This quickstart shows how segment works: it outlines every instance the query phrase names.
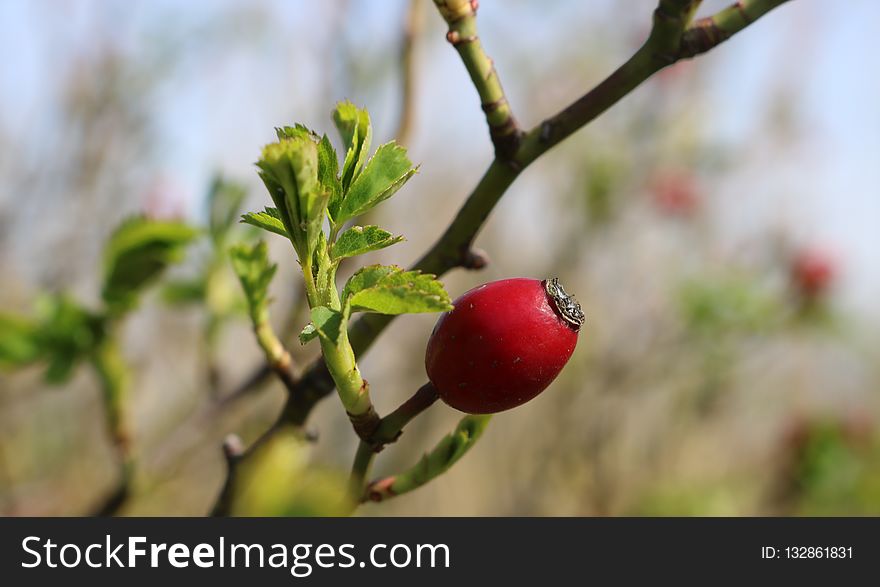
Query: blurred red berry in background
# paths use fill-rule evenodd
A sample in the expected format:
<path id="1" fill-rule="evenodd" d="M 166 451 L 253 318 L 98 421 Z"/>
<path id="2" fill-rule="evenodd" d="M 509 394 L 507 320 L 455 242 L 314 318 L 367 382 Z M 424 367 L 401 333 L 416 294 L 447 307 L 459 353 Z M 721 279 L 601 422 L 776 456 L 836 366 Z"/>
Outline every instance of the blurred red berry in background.
<path id="1" fill-rule="evenodd" d="M 696 211 L 700 203 L 699 190 L 693 175 L 685 171 L 661 171 L 656 173 L 649 183 L 649 191 L 653 205 L 664 215 L 678 217 L 689 217 Z"/>
<path id="2" fill-rule="evenodd" d="M 802 296 L 809 299 L 815 299 L 827 292 L 834 280 L 836 272 L 836 263 L 829 253 L 821 249 L 815 248 L 799 250 L 794 256 L 791 268 L 791 277 L 793 285 Z"/>

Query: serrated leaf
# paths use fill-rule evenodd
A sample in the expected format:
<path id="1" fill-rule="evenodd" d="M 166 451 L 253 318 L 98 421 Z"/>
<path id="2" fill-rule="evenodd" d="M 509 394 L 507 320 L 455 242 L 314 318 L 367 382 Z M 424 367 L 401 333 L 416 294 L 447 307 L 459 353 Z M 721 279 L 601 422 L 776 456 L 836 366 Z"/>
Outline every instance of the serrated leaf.
<path id="1" fill-rule="evenodd" d="M 388 247 L 404 240 L 404 236 L 396 236 L 376 226 L 371 225 L 365 227 L 355 226 L 348 229 L 341 234 L 331 249 L 331 259 L 335 260 L 358 255 Z"/>
<path id="2" fill-rule="evenodd" d="M 393 195 L 418 170 L 413 168 L 404 148 L 397 146 L 393 141 L 379 147 L 364 169 L 351 184 L 350 188 L 345 194 L 338 211 L 334 216 L 335 222 L 339 224 L 366 212 Z"/>
<path id="3" fill-rule="evenodd" d="M 318 180 L 318 146 L 309 136 L 294 136 L 266 146 L 257 164 L 261 170 L 260 175 L 270 192 L 278 210 L 280 218 L 300 258 L 307 258 L 313 251 L 319 235 L 322 231 L 324 218 L 330 194 L 323 190 Z"/>
<path id="4" fill-rule="evenodd" d="M 241 216 L 241 223 L 249 224 L 273 233 L 289 238 L 287 230 L 277 208 L 271 207 L 266 207 L 263 212 L 248 212 Z"/>
<path id="5" fill-rule="evenodd" d="M 306 344 L 312 340 L 318 337 L 318 332 L 313 323 L 308 323 L 302 330 L 299 335 L 299 340 L 302 345 Z"/>
<path id="6" fill-rule="evenodd" d="M 330 263 L 325 261 L 329 258 L 328 247 L 328 243 L 325 234 L 320 233 L 313 257 L 313 273 L 315 277 L 315 284 L 318 291 L 325 291 L 336 288 L 334 266 Z"/>
<path id="7" fill-rule="evenodd" d="M 344 303 L 353 294 L 359 291 L 372 287 L 385 277 L 396 272 L 403 272 L 404 268 L 394 265 L 377 265 L 365 266 L 352 275 L 344 286 L 341 298 Z"/>
<path id="8" fill-rule="evenodd" d="M 296 123 L 293 127 L 289 126 L 280 127 L 276 127 L 276 135 L 279 140 L 297 138 L 311 138 L 315 140 L 317 139 L 317 134 L 312 131 L 308 128 L 300 123 Z"/>
<path id="9" fill-rule="evenodd" d="M 239 211 L 247 193 L 246 189 L 241 185 L 225 180 L 218 176 L 213 181 L 208 193 L 209 221 L 209 228 L 212 235 L 215 239 L 219 238 L 231 228 L 239 214 Z"/>
<path id="10" fill-rule="evenodd" d="M 324 191 L 328 193 L 328 210 L 337 210 L 342 197 L 342 184 L 339 177 L 339 166 L 337 154 L 326 134 L 321 139 L 318 145 L 318 179 Z"/>
<path id="11" fill-rule="evenodd" d="M 244 290 L 252 320 L 255 324 L 260 323 L 266 318 L 269 286 L 278 266 L 269 262 L 267 246 L 264 241 L 260 241 L 254 245 L 240 244 L 231 247 L 230 254 L 233 268 L 241 283 Z"/>
<path id="12" fill-rule="evenodd" d="M 411 313 L 424 313 L 448 311 L 452 309 L 451 301 L 441 282 L 437 281 L 433 274 L 423 274 L 417 271 L 405 271 L 398 267 L 377 265 L 367 267 L 357 272 L 350 278 L 343 291 L 343 303 L 353 311 L 361 311 L 392 315 Z"/>
<path id="13" fill-rule="evenodd" d="M 312 324 L 320 337 L 334 344 L 338 344 L 338 340 L 341 333 L 346 326 L 345 316 L 340 312 L 324 306 L 319 306 L 311 309 Z"/>
<path id="14" fill-rule="evenodd" d="M 197 230 L 179 221 L 158 221 L 139 216 L 130 219 L 119 226 L 111 236 L 105 249 L 105 266 L 102 296 L 111 313 L 119 313 L 133 308 L 137 302 L 137 297 L 141 290 L 157 278 L 166 267 L 182 259 L 185 248 L 198 234 Z"/>
<path id="15" fill-rule="evenodd" d="M 342 191 L 346 192 L 363 167 L 371 144 L 372 132 L 369 114 L 366 109 L 360 109 L 349 101 L 339 102 L 333 114 L 333 118 L 347 151 L 342 171 Z"/>

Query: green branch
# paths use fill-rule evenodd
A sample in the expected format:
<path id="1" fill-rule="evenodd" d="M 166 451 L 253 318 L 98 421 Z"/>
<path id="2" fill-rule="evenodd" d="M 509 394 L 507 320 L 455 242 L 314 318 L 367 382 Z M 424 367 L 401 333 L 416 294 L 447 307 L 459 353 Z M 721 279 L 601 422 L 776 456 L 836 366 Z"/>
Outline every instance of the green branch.
<path id="1" fill-rule="evenodd" d="M 401 473 L 372 482 L 367 488 L 362 500 L 379 502 L 417 489 L 445 472 L 471 449 L 480 437 L 491 419 L 490 415 L 469 415 L 462 418 L 454 432 L 443 438 L 432 451 L 426 454 L 411 468 Z"/>
<path id="2" fill-rule="evenodd" d="M 789 0 L 743 0 L 735 3 L 712 16 L 700 19 L 695 22 L 684 32 L 680 45 L 679 59 L 691 58 L 708 51 L 748 26 L 773 9 Z"/>
<path id="3" fill-rule="evenodd" d="M 92 365 L 100 380 L 102 392 L 107 430 L 115 450 L 119 477 L 114 488 L 92 511 L 93 516 L 111 516 L 116 514 L 123 506 L 131 494 L 135 463 L 132 451 L 128 392 L 130 387 L 130 374 L 113 336 L 101 341 L 92 358 Z"/>
<path id="4" fill-rule="evenodd" d="M 499 160 L 511 161 L 518 148 L 521 133 L 503 89 L 492 59 L 486 53 L 478 36 L 476 13 L 478 4 L 476 0 L 434 0 L 439 12 L 448 25 L 447 39 L 459 54 L 479 95 L 497 157 Z"/>
<path id="5" fill-rule="evenodd" d="M 374 458 L 386 445 L 395 442 L 401 435 L 405 426 L 413 419 L 432 405 L 439 399 L 438 392 L 432 383 L 428 382 L 421 387 L 416 393 L 394 411 L 381 419 L 379 424 L 370 436 L 361 440 L 353 463 L 350 483 L 354 494 L 360 496 Z"/>
<path id="6" fill-rule="evenodd" d="M 711 17 L 699 20 L 689 26 L 683 27 L 688 12 L 681 2 L 662 0 L 654 16 L 654 25 L 647 41 L 632 57 L 598 85 L 569 106 L 554 116 L 549 118 L 527 133 L 517 154 L 517 161 L 525 167 L 553 147 L 593 120 L 658 71 L 680 60 L 690 58 L 707 51 L 726 40 L 752 22 L 787 0 L 747 0 L 739 2 Z M 682 10 L 680 18 L 670 24 L 668 13 L 661 12 L 659 7 L 675 4 Z"/>
<path id="7" fill-rule="evenodd" d="M 290 393 L 294 392 L 298 383 L 298 378 L 294 372 L 292 359 L 290 354 L 272 328 L 268 307 L 270 300 L 268 291 L 269 285 L 277 269 L 277 265 L 269 263 L 267 245 L 261 241 L 252 246 L 241 244 L 231 247 L 230 252 L 232 264 L 245 293 L 249 314 L 256 339 L 265 357 L 266 364 L 274 371 Z"/>

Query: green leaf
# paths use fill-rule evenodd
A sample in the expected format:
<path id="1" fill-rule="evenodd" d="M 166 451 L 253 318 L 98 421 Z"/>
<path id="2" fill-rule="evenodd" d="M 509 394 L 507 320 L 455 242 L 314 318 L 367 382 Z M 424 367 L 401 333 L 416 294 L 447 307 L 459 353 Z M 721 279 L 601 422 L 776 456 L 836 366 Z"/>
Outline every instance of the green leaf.
<path id="1" fill-rule="evenodd" d="M 397 146 L 393 141 L 379 147 L 364 169 L 353 182 L 343 198 L 339 210 L 334 216 L 335 223 L 339 224 L 366 212 L 393 195 L 418 170 L 413 168 L 404 148 Z"/>
<path id="2" fill-rule="evenodd" d="M 80 361 L 92 356 L 104 337 L 104 318 L 90 313 L 65 294 L 41 296 L 36 303 L 36 315 L 32 320 L 0 313 L 0 366 L 19 367 L 39 361 L 47 363 L 45 378 L 48 383 L 57 384 L 65 382 Z"/>
<path id="3" fill-rule="evenodd" d="M 263 212 L 249 212 L 242 215 L 240 222 L 248 224 L 285 237 L 290 238 L 277 208 L 271 207 L 266 207 Z"/>
<path id="4" fill-rule="evenodd" d="M 104 319 L 91 313 L 68 296 L 63 294 L 41 297 L 37 303 L 37 313 L 35 335 L 35 340 L 43 358 L 49 363 L 45 376 L 46 381 L 53 384 L 59 384 L 67 381 L 78 363 L 93 354 L 104 338 Z"/>
<path id="5" fill-rule="evenodd" d="M 362 169 L 370 147 L 372 136 L 372 131 L 369 114 L 366 109 L 360 109 L 347 100 L 338 104 L 333 114 L 334 121 L 339 131 L 344 144 L 347 150 L 342 172 L 342 191 L 346 191 Z"/>
<path id="6" fill-rule="evenodd" d="M 131 309 L 137 305 L 137 297 L 141 290 L 159 277 L 166 267 L 182 259 L 185 248 L 198 234 L 197 230 L 179 221 L 158 221 L 139 216 L 130 219 L 119 226 L 111 236 L 105 250 L 105 266 L 102 296 L 111 314 L 117 314 Z"/>
<path id="7" fill-rule="evenodd" d="M 377 264 L 364 267 L 355 272 L 348 280 L 343 289 L 341 299 L 343 303 L 353 294 L 357 292 L 374 286 L 385 277 L 397 272 L 403 272 L 404 269 L 395 265 L 379 265 Z"/>
<path id="8" fill-rule="evenodd" d="M 437 281 L 433 274 L 423 274 L 418 271 L 404 271 L 401 267 L 375 265 L 362 268 L 350 278 L 343 291 L 342 302 L 353 311 L 361 311 L 392 315 L 408 313 L 424 313 L 448 311 L 452 309 L 451 301 L 441 282 Z"/>
<path id="9" fill-rule="evenodd" d="M 15 367 L 20 367 L 38 360 L 41 353 L 36 334 L 36 327 L 30 321 L 20 317 L 6 314 L 0 314 L 0 366 Z"/>
<path id="10" fill-rule="evenodd" d="M 308 323 L 302 330 L 299 335 L 300 344 L 304 345 L 314 339 L 318 337 L 318 332 L 313 323 Z"/>
<path id="11" fill-rule="evenodd" d="M 350 257 L 385 248 L 404 240 L 404 236 L 395 236 L 377 226 L 371 226 L 364 227 L 356 226 L 350 228 L 341 234 L 331 249 L 331 259 L 335 260 Z"/>
<path id="12" fill-rule="evenodd" d="M 268 294 L 269 286 L 277 269 L 277 265 L 269 263 L 267 247 L 264 241 L 260 241 L 253 245 L 241 244 L 233 246 L 230 251 L 233 268 L 241 283 L 247 300 L 250 314 L 255 325 L 261 323 L 267 318 L 269 298 Z"/>
<path id="13" fill-rule="evenodd" d="M 318 179 L 324 191 L 328 193 L 328 210 L 337 210 L 342 198 L 342 184 L 339 177 L 338 160 L 337 154 L 326 134 L 322 138 L 318 145 Z"/>
<path id="14" fill-rule="evenodd" d="M 329 262 L 328 243 L 323 232 L 319 237 L 314 254 L 312 267 L 315 280 L 315 284 L 318 291 L 328 291 L 331 289 L 336 289 L 335 278 L 335 267 Z"/>
<path id="15" fill-rule="evenodd" d="M 276 128 L 276 135 L 279 140 L 297 138 L 312 138 L 313 140 L 317 138 L 316 134 L 305 126 L 297 122 L 293 127 L 289 126 L 280 127 Z"/>
<path id="16" fill-rule="evenodd" d="M 319 306 L 311 309 L 312 324 L 320 337 L 334 344 L 338 343 L 339 337 L 346 325 L 346 321 L 343 313 L 324 306 Z"/>
<path id="17" fill-rule="evenodd" d="M 322 231 L 324 218 L 330 194 L 324 191 L 318 180 L 318 148 L 316 142 L 306 136 L 294 136 L 266 146 L 257 164 L 261 170 L 261 177 L 269 190 L 279 212 L 279 215 L 300 259 L 308 258 L 314 250 L 319 235 Z"/>
<path id="18" fill-rule="evenodd" d="M 209 229 L 213 238 L 218 239 L 231 228 L 239 214 L 240 209 L 247 194 L 246 190 L 242 185 L 227 181 L 218 176 L 213 180 L 208 194 L 209 216 Z"/>

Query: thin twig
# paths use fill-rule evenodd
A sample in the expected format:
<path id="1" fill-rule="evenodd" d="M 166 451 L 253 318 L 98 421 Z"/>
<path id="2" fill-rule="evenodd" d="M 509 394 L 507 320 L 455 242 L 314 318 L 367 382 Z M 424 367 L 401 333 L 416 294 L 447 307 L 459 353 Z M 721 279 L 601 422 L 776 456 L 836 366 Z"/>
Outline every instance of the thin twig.
<path id="1" fill-rule="evenodd" d="M 364 484 L 375 456 L 388 444 L 395 442 L 403 432 L 404 427 L 413 419 L 434 404 L 439 398 L 438 392 L 432 383 L 428 382 L 419 388 L 411 397 L 392 412 L 382 418 L 371 436 L 360 441 L 352 468 L 350 484 L 355 495 L 359 498 L 364 489 Z"/>
<path id="2" fill-rule="evenodd" d="M 397 143 L 402 144 L 408 144 L 413 128 L 416 110 L 416 80 L 418 72 L 416 59 L 418 40 L 422 30 L 424 18 L 424 0 L 410 0 L 404 23 L 400 52 L 401 105 L 397 128 L 394 135 Z"/>
<path id="3" fill-rule="evenodd" d="M 226 461 L 227 469 L 227 474 L 219 496 L 213 509 L 211 515 L 215 517 L 228 515 L 231 509 L 232 501 L 234 494 L 235 471 L 238 463 L 244 453 L 244 449 L 241 439 L 236 435 L 230 435 L 224 440 L 223 447 L 223 453 Z"/>
<path id="4" fill-rule="evenodd" d="M 448 25 L 447 39 L 459 54 L 479 95 L 490 133 L 490 137 L 494 146 L 497 160 L 513 162 L 522 133 L 517 123 L 501 83 L 493 61 L 484 50 L 478 34 L 476 15 L 478 7 L 478 0 L 434 0 L 439 12 Z"/>

